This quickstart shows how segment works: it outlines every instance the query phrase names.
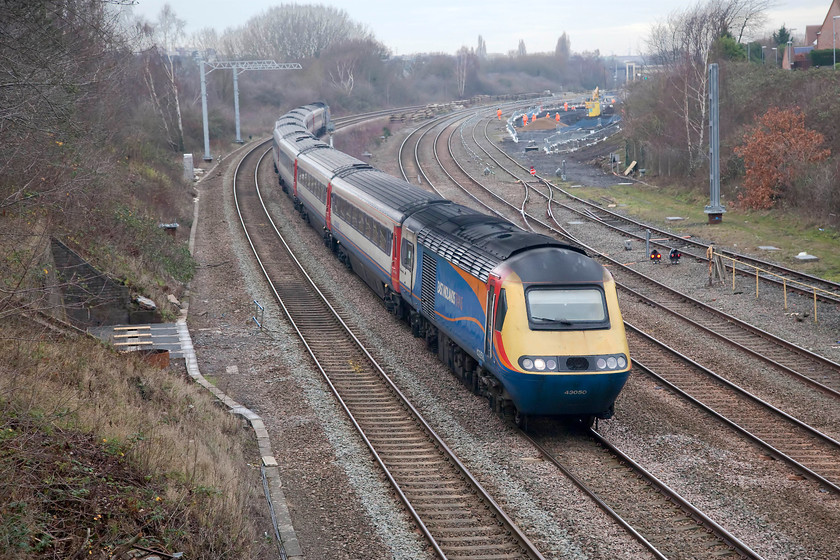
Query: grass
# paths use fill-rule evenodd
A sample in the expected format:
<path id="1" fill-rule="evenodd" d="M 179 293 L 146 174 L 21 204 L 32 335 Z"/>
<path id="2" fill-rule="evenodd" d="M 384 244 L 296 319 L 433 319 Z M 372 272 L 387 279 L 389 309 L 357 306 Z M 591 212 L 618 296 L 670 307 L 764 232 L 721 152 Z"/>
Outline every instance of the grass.
<path id="1" fill-rule="evenodd" d="M 605 206 L 613 202 L 619 211 L 659 227 L 713 241 L 720 246 L 774 260 L 795 269 L 840 282 L 840 232 L 809 219 L 779 210 L 763 211 L 741 210 L 733 204 L 724 202 L 726 210 L 720 223 L 709 225 L 704 209 L 710 202 L 707 195 L 680 189 L 633 184 L 612 186 L 607 189 L 590 187 L 567 189 L 574 195 L 597 202 Z M 819 261 L 803 263 L 794 258 L 803 251 L 819 257 Z M 761 246 L 773 246 L 781 249 L 771 253 L 757 248 Z M 685 220 L 670 222 L 665 218 L 680 216 Z"/>
<path id="2" fill-rule="evenodd" d="M 94 340 L 35 339 L 22 325 L 4 324 L 0 331 L 0 451 L 0 556 L 7 558 L 109 558 L 130 542 L 171 552 L 184 552 L 186 558 L 263 558 L 268 550 L 256 511 L 264 509 L 262 490 L 247 463 L 258 454 L 241 422 L 217 405 L 210 395 L 177 371 L 156 369 L 137 357 L 117 353 Z"/>

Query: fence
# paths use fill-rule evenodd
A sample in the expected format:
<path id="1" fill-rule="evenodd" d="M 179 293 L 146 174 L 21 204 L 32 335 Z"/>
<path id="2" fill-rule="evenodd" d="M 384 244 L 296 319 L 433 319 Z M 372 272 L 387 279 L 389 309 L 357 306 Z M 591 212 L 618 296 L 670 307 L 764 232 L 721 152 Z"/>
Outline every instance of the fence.
<path id="1" fill-rule="evenodd" d="M 789 284 L 798 286 L 802 291 L 806 291 L 813 294 L 814 323 L 818 322 L 817 294 L 821 293 L 832 297 L 836 295 L 831 292 L 794 280 L 789 279 L 777 274 L 754 265 L 742 262 L 736 258 L 716 252 L 712 251 L 713 261 L 710 259 L 709 270 L 709 282 L 712 283 L 715 273 L 723 283 L 724 279 L 724 272 L 726 269 L 722 259 L 731 260 L 732 278 L 732 290 L 735 290 L 736 263 L 743 268 L 753 269 L 755 273 L 755 289 L 756 299 L 759 299 L 759 281 L 762 274 L 780 279 L 782 284 L 784 297 L 784 310 L 788 311 L 788 300 L 787 293 Z"/>

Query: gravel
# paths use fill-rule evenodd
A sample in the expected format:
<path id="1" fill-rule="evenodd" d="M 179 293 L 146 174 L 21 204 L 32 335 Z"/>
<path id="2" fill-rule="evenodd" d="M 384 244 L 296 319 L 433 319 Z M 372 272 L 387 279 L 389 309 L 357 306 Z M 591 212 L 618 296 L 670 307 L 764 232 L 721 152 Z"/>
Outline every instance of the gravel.
<path id="1" fill-rule="evenodd" d="M 429 552 L 322 380 L 260 279 L 231 208 L 230 168 L 223 162 L 224 173 L 215 172 L 198 187 L 201 197 L 196 256 L 201 266 L 192 285 L 189 322 L 202 372 L 233 397 L 262 416 L 280 464 L 284 490 L 301 547 L 308 558 L 426 558 Z M 344 302 L 341 312 L 370 346 L 375 357 L 445 441 L 548 558 L 649 558 L 649 554 L 564 478 L 489 409 L 486 402 L 467 391 L 401 323 L 395 322 L 366 286 L 329 255 L 315 231 L 293 216 L 288 198 L 272 186 L 265 193 L 279 226 L 313 277 Z M 836 558 L 840 517 L 838 499 L 754 447 L 653 382 L 635 373 L 618 399 L 615 419 L 599 423 L 601 433 L 766 558 Z M 836 402 L 782 376 L 756 360 L 731 353 L 724 346 L 693 349 L 691 332 L 671 317 L 627 298 L 621 300 L 624 318 L 666 342 L 683 347 L 718 372 L 755 387 L 763 396 L 783 404 L 787 411 L 833 434 L 840 432 L 840 412 Z M 660 265 L 655 273 L 670 285 L 805 346 L 812 347 L 837 360 L 840 355 L 834 345 L 838 324 L 837 310 L 821 311 L 819 325 L 784 314 L 777 297 L 766 291 L 758 301 L 746 291 L 736 295 L 724 286 L 705 287 L 707 265 L 684 260 L 679 266 Z M 394 136 L 374 152 L 373 164 L 393 174 L 397 148 L 407 129 L 390 128 Z M 624 244 L 584 224 L 588 240 L 619 254 Z M 251 320 L 254 299 L 266 306 L 266 329 L 260 332 Z M 272 171 L 262 172 L 264 184 L 276 185 Z M 226 374 L 229 365 L 238 365 L 239 374 Z M 496 176 L 495 181 L 511 191 L 513 187 Z M 475 162 L 476 178 L 484 168 Z"/>

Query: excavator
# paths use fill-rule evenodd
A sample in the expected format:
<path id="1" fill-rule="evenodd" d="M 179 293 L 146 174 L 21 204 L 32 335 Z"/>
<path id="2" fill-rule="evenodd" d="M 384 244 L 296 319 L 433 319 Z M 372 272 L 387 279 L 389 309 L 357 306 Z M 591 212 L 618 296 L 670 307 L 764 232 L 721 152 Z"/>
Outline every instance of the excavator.
<path id="1" fill-rule="evenodd" d="M 601 109 L 599 88 L 597 85 L 593 92 L 591 100 L 585 101 L 585 106 L 587 110 L 587 117 L 597 117 L 601 115 Z"/>

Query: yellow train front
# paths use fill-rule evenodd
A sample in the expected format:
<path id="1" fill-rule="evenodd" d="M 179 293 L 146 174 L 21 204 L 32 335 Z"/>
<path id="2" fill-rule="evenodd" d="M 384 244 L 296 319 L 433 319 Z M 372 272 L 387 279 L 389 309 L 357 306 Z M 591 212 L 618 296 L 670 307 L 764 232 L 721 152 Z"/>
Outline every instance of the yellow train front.
<path id="1" fill-rule="evenodd" d="M 628 379 L 630 367 L 629 351 L 613 278 L 607 269 L 595 261 L 571 248 L 541 247 L 520 253 L 503 262 L 491 273 L 487 283 L 491 338 L 484 366 L 498 378 L 519 413 L 525 415 L 567 415 L 604 418 L 612 416 L 615 400 Z"/>
<path id="2" fill-rule="evenodd" d="M 611 417 L 616 398 L 628 379 L 631 365 L 625 332 L 612 274 L 581 250 L 542 235 L 526 232 L 509 222 L 452 204 L 433 204 L 411 215 L 402 227 L 402 246 L 410 252 L 400 268 L 403 296 L 413 309 L 410 322 L 416 335 L 425 337 L 429 346 L 474 392 L 487 396 L 495 409 L 513 412 L 520 418 L 527 416 L 575 416 L 588 420 Z"/>

